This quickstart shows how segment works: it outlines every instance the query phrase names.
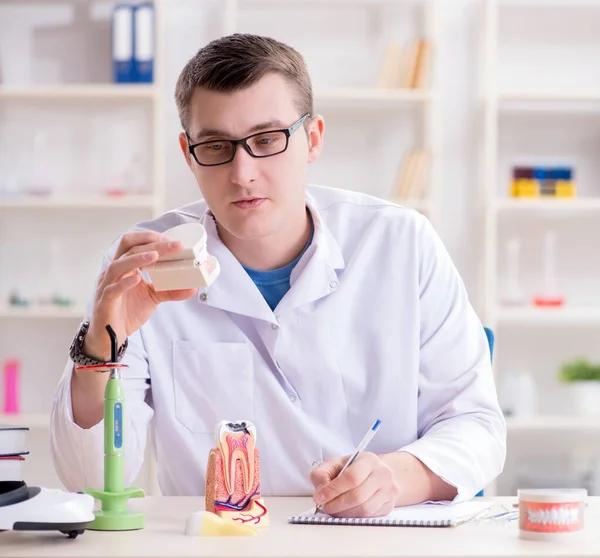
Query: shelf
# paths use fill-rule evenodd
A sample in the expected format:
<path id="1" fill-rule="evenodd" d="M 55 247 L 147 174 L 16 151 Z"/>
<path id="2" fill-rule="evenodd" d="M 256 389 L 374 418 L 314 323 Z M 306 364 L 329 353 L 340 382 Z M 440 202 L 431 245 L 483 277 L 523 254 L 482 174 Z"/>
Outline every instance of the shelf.
<path id="1" fill-rule="evenodd" d="M 345 7 L 350 6 L 362 6 L 366 7 L 371 6 L 389 5 L 424 4 L 426 0 L 239 0 L 240 7 L 265 5 L 268 6 L 277 5 L 278 7 L 293 6 L 302 6 L 311 5 L 320 6 L 337 5 Z"/>
<path id="2" fill-rule="evenodd" d="M 499 0 L 498 4 L 502 7 L 509 7 L 513 8 L 522 7 L 528 7 L 543 8 L 556 7 L 572 9 L 573 8 L 586 8 L 593 7 L 597 8 L 600 7 L 598 0 Z"/>
<path id="3" fill-rule="evenodd" d="M 572 415 L 538 415 L 540 416 L 522 417 L 506 417 L 507 428 L 509 432 L 545 432 L 558 433 L 562 432 L 583 434 L 596 433 L 600 433 L 600 417 L 583 417 Z"/>
<path id="4" fill-rule="evenodd" d="M 506 324 L 513 324 L 539 326 L 585 325 L 591 325 L 600 326 L 600 306 L 594 307 L 573 307 L 565 306 L 557 308 L 544 308 L 530 307 L 516 308 L 500 307 L 496 309 L 496 317 L 499 323 Z"/>
<path id="5" fill-rule="evenodd" d="M 51 318 L 52 319 L 60 318 L 77 319 L 83 319 L 85 312 L 85 307 L 78 305 L 63 308 L 51 305 L 45 306 L 35 305 L 28 307 L 15 307 L 3 305 L 0 308 L 0 318 L 39 319 Z"/>
<path id="6" fill-rule="evenodd" d="M 600 111 L 600 91 L 558 92 L 513 91 L 511 92 L 502 92 L 497 94 L 498 108 L 500 112 L 534 112 L 553 113 L 578 112 L 583 113 Z"/>
<path id="7" fill-rule="evenodd" d="M 509 91 L 498 93 L 498 101 L 520 101 L 535 102 L 539 101 L 544 102 L 548 101 L 557 102 L 571 102 L 600 101 L 600 91 L 576 92 L 545 92 L 541 91 L 537 92 L 533 91 Z"/>
<path id="8" fill-rule="evenodd" d="M 109 99 L 151 99 L 155 96 L 157 89 L 151 84 L 88 84 L 71 84 L 51 86 L 42 85 L 20 86 L 0 86 L 0 100 L 33 100 L 37 99 L 46 100 Z"/>
<path id="9" fill-rule="evenodd" d="M 45 414 L 4 414 L 0 413 L 0 424 L 13 426 L 13 425 L 30 427 L 30 429 L 43 428 L 47 428 L 50 423 L 50 416 Z"/>
<path id="10" fill-rule="evenodd" d="M 373 107 L 386 107 L 413 103 L 417 104 L 426 102 L 432 99 L 432 94 L 430 90 L 408 89 L 389 90 L 372 88 L 328 88 L 315 91 L 314 100 L 317 110 L 320 104 L 332 104 L 336 107 L 342 104 L 352 106 Z"/>
<path id="11" fill-rule="evenodd" d="M 155 203 L 154 197 L 150 195 L 125 195 L 121 196 L 94 196 L 84 197 L 48 196 L 22 196 L 7 198 L 0 197 L 0 209 L 39 208 L 54 208 L 58 209 L 65 208 L 73 209 L 98 208 L 110 209 L 125 208 L 152 208 Z"/>
<path id="12" fill-rule="evenodd" d="M 600 211 L 600 197 L 590 197 L 586 198 L 509 198 L 499 199 L 493 202 L 493 207 L 496 211 L 533 212 L 538 211 L 543 212 L 547 211 L 552 212 L 556 211 L 565 212 L 596 212 Z"/>
<path id="13" fill-rule="evenodd" d="M 540 416 L 522 417 L 507 417 L 506 421 L 508 433 L 533 432 L 543 432 L 547 431 L 559 433 L 562 432 L 575 432 L 583 434 L 596 432 L 600 434 L 600 417 L 582 417 L 571 415 L 538 415 Z M 8 415 L 0 413 L 0 424 L 19 425 L 29 426 L 31 428 L 43 428 L 49 426 L 50 415 L 40 414 L 30 414 Z"/>

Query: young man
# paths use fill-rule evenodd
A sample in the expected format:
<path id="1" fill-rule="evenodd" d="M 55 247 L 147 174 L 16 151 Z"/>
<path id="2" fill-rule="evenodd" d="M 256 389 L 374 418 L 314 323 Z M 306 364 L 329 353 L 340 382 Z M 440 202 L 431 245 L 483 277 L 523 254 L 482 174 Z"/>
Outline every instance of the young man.
<path id="1" fill-rule="evenodd" d="M 175 90 L 183 131 L 178 139 L 185 159 L 198 184 L 204 199 L 144 223 L 118 240 L 106 256 L 86 321 L 78 335 L 56 394 L 52 416 L 52 449 L 58 473 L 69 490 L 102 485 L 103 443 L 102 408 L 106 375 L 73 370 L 74 362 L 107 361 L 111 355 L 105 326 L 110 323 L 124 347 L 121 352 L 127 396 L 125 423 L 126 479 L 131 484 L 141 468 L 150 420 L 154 426 L 160 487 L 165 495 L 203 495 L 208 452 L 215 445 L 214 428 L 221 419 L 250 420 L 257 426 L 263 495 L 312 495 L 324 512 L 339 516 L 376 516 L 388 513 L 393 507 L 431 500 L 468 500 L 501 472 L 505 457 L 505 424 L 497 400 L 485 333 L 469 302 L 462 281 L 430 223 L 417 212 L 363 194 L 307 185 L 307 165 L 317 159 L 323 147 L 324 120 L 314 113 L 310 78 L 301 56 L 294 49 L 269 38 L 239 34 L 212 41 L 185 65 Z M 140 277 L 139 268 L 178 248 L 160 233 L 185 222 L 201 222 L 208 231 L 208 251 L 218 259 L 222 273 L 206 291 L 157 292 Z M 341 476 L 334 478 L 376 418 L 383 423 L 367 449 Z"/>

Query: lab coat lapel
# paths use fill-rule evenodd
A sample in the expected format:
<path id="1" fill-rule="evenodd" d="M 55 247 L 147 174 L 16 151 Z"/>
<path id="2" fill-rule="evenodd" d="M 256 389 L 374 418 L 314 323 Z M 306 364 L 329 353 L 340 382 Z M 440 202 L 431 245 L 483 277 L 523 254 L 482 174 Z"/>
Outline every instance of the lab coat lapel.
<path id="1" fill-rule="evenodd" d="M 312 243 L 293 270 L 290 279 L 290 288 L 275 310 L 276 315 L 283 312 L 309 304 L 336 291 L 339 286 L 339 279 L 338 272 L 345 267 L 345 261 L 339 245 L 326 225 L 316 207 L 309 202 L 307 204 L 312 216 L 315 229 Z"/>
<path id="2" fill-rule="evenodd" d="M 214 256 L 219 263 L 221 270 L 220 274 L 211 286 L 199 292 L 200 299 L 206 305 L 249 317 L 263 320 L 267 322 L 276 322 L 275 317 L 266 301 L 250 277 L 239 262 L 220 239 L 214 219 L 208 211 L 203 218 L 203 224 L 207 232 L 207 249 L 209 254 Z"/>

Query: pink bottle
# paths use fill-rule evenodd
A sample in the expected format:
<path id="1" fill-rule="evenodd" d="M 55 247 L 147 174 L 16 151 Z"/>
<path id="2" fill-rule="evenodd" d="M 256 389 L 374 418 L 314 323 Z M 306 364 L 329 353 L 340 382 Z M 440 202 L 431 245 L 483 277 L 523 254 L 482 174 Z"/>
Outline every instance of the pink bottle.
<path id="1" fill-rule="evenodd" d="M 19 411 L 19 360 L 9 360 L 5 362 L 4 369 L 4 406 L 3 411 L 7 414 L 17 414 Z"/>

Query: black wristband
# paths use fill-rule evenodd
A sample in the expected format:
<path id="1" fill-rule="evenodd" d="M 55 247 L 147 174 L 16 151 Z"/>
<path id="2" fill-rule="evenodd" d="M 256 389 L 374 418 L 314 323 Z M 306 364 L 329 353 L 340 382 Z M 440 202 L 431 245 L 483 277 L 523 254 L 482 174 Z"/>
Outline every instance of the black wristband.
<path id="1" fill-rule="evenodd" d="M 106 364 L 111 361 L 104 361 L 96 359 L 85 354 L 82 351 L 83 344 L 86 336 L 89 330 L 90 322 L 86 321 L 81 324 L 79 329 L 73 340 L 69 350 L 69 355 L 71 359 L 75 364 L 83 366 Z M 117 362 L 119 362 L 123 357 L 128 346 L 128 339 L 125 339 L 125 341 L 119 348 L 117 356 Z"/>

